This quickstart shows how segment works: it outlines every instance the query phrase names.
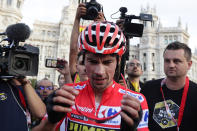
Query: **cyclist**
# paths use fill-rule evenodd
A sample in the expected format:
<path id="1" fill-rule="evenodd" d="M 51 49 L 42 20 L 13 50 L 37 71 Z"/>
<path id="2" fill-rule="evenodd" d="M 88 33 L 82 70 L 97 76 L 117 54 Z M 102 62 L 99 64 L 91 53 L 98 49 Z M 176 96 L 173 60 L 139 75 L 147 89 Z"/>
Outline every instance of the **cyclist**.
<path id="1" fill-rule="evenodd" d="M 88 77 L 87 81 L 71 84 L 64 85 L 61 89 L 57 90 L 49 96 L 47 108 L 48 117 L 42 121 L 41 125 L 37 129 L 37 131 L 42 130 L 50 130 L 60 129 L 61 131 L 70 130 L 131 130 L 137 128 L 138 131 L 142 130 L 144 131 L 148 130 L 148 109 L 145 97 L 141 94 L 127 89 L 127 88 L 116 83 L 113 79 L 117 66 L 119 66 L 120 60 L 122 55 L 125 51 L 125 38 L 122 32 L 116 24 L 109 22 L 95 22 L 86 27 L 86 29 L 81 33 L 79 37 L 78 42 L 80 49 L 84 51 L 84 60 L 86 71 Z"/>

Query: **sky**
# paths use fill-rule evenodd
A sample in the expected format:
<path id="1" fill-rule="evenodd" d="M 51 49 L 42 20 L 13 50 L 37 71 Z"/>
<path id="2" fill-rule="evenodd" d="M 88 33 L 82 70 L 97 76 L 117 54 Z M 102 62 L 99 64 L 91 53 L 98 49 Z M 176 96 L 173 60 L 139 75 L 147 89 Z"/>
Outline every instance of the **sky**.
<path id="1" fill-rule="evenodd" d="M 108 20 L 116 22 L 115 21 L 117 20 L 111 19 L 110 15 L 118 11 L 120 7 L 127 7 L 128 10 L 127 15 L 139 15 L 141 7 L 147 7 L 148 4 L 150 8 L 152 8 L 156 7 L 156 14 L 158 15 L 163 27 L 176 27 L 179 19 L 180 18 L 182 23 L 182 27 L 184 28 L 188 25 L 188 31 L 190 35 L 189 45 L 192 49 L 194 52 L 194 48 L 197 48 L 197 14 L 196 16 L 197 8 L 197 0 L 98 0 L 96 1 L 103 5 L 103 8 L 105 16 Z M 32 25 L 35 20 L 39 20 L 51 22 L 58 23 L 61 17 L 61 14 L 63 7 L 68 5 L 69 4 L 69 0 L 25 0 L 25 3 L 24 3 L 22 12 L 23 16 L 23 21 L 31 27 L 32 27 Z M 119 17 L 119 13 L 114 16 L 115 17 Z"/>

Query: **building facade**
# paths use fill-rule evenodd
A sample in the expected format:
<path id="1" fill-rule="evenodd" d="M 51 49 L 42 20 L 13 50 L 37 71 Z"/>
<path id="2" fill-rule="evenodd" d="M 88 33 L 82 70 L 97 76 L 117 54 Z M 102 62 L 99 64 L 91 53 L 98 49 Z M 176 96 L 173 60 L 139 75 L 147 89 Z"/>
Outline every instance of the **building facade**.
<path id="1" fill-rule="evenodd" d="M 144 26 L 144 31 L 143 36 L 140 40 L 138 44 L 134 46 L 130 44 L 130 54 L 129 59 L 135 58 L 139 59 L 142 65 L 144 72 L 143 76 L 141 78 L 142 81 L 144 81 L 161 78 L 165 76 L 163 69 L 163 51 L 167 44 L 176 40 L 188 44 L 189 37 L 189 33 L 187 31 L 187 27 L 183 28 L 180 20 L 178 20 L 176 27 L 164 27 L 159 20 L 159 18 L 156 13 L 156 9 L 148 7 L 141 9 L 141 13 L 147 13 L 153 15 L 153 22 L 143 22 Z M 50 58 L 54 59 L 61 58 L 68 60 L 69 56 L 70 40 L 71 33 L 76 11 L 77 7 L 77 0 L 69 0 L 69 5 L 63 8 L 62 13 L 61 20 L 57 23 L 52 23 L 41 21 L 34 21 L 33 29 L 30 38 L 25 42 L 40 48 L 40 52 L 39 59 L 39 72 L 37 77 L 33 77 L 38 80 L 46 77 L 53 81 L 56 85 L 59 73 L 54 69 L 45 67 L 45 59 Z M 24 0 L 0 0 L 0 31 L 3 32 L 8 25 L 20 22 L 22 18 L 21 10 Z M 197 58 L 195 55 L 192 57 L 193 63 L 192 68 L 189 72 L 190 79 L 197 83 L 196 71 L 197 73 Z"/>
<path id="2" fill-rule="evenodd" d="M 151 8 L 148 6 L 145 8 L 141 7 L 141 13 L 152 14 L 153 18 L 153 22 L 143 22 L 144 26 L 144 29 L 143 36 L 140 40 L 139 44 L 134 46 L 130 46 L 130 59 L 135 58 L 139 59 L 142 64 L 142 67 L 144 72 L 142 77 L 141 78 L 142 81 L 152 80 L 160 78 L 165 77 L 164 71 L 163 68 L 164 63 L 163 62 L 163 52 L 165 47 L 170 43 L 174 41 L 179 41 L 188 44 L 189 38 L 189 34 L 187 31 L 187 25 L 184 29 L 183 27 L 180 18 L 177 21 L 177 26 L 175 27 L 164 27 L 159 19 L 159 18 L 156 13 L 156 9 L 155 8 Z M 197 82 L 196 79 L 197 80 L 195 76 L 194 70 L 196 70 L 196 57 L 193 53 L 192 61 L 193 59 L 193 64 L 192 68 L 189 72 L 190 79 L 196 82 Z"/>

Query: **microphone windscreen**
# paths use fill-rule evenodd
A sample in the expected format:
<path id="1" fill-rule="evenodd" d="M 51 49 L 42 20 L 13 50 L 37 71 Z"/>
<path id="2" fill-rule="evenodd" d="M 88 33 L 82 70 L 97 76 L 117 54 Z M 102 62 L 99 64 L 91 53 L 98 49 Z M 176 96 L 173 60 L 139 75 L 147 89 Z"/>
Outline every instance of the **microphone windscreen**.
<path id="1" fill-rule="evenodd" d="M 9 39 L 9 40 L 13 41 L 13 40 L 17 42 L 22 41 L 20 42 L 24 42 L 27 38 L 28 39 L 30 35 L 30 30 L 29 26 L 23 23 L 18 23 L 16 24 L 15 24 L 8 26 L 6 30 L 6 34 Z"/>

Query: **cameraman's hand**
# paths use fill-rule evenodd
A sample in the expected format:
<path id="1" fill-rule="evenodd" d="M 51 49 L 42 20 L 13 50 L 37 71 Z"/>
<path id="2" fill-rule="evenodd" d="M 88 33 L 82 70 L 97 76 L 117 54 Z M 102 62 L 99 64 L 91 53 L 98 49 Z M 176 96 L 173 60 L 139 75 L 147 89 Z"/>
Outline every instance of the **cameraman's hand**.
<path id="1" fill-rule="evenodd" d="M 120 19 L 116 21 L 116 23 L 119 27 L 122 31 L 124 28 L 124 24 L 123 26 L 124 22 L 124 19 Z"/>
<path id="2" fill-rule="evenodd" d="M 122 126 L 123 123 L 124 126 L 123 127 L 120 127 L 124 130 L 124 128 L 128 127 L 129 128 L 135 128 L 133 129 L 137 128 L 138 125 L 140 121 L 142 116 L 142 112 L 141 107 L 139 100 L 138 100 L 135 98 L 131 96 L 126 94 L 125 96 L 124 94 L 122 101 L 121 100 L 122 106 L 121 105 L 122 112 L 120 114 L 122 118 L 121 125 Z"/>
<path id="3" fill-rule="evenodd" d="M 31 84 L 30 80 L 28 80 L 25 78 L 15 78 L 13 79 L 12 80 L 13 84 L 16 86 L 23 86 L 23 87 L 27 86 L 27 84 L 31 85 Z"/>
<path id="4" fill-rule="evenodd" d="M 81 17 L 87 14 L 86 13 L 87 10 L 84 3 L 80 3 L 78 6 L 76 14 L 76 18 L 74 19 L 80 20 Z"/>
<path id="5" fill-rule="evenodd" d="M 60 73 L 64 75 L 70 75 L 70 73 L 68 63 L 66 60 L 62 59 L 57 59 L 63 61 L 64 65 L 64 68 L 56 68 L 56 70 Z"/>
<path id="6" fill-rule="evenodd" d="M 23 87 L 24 94 L 26 99 L 25 99 L 28 105 L 28 109 L 29 109 L 32 115 L 33 116 L 37 118 L 43 118 L 43 117 L 46 113 L 46 107 L 42 100 L 40 98 L 35 91 L 35 90 L 32 86 L 30 80 L 28 80 L 25 78 L 14 78 L 14 80 L 13 78 L 11 82 L 15 87 L 19 86 Z"/>
<path id="7" fill-rule="evenodd" d="M 95 21 L 105 21 L 105 18 L 103 12 L 98 12 L 98 17 L 97 15 L 96 19 L 93 20 Z"/>
<path id="8" fill-rule="evenodd" d="M 60 84 L 60 88 L 62 84 L 63 85 L 67 83 L 72 83 L 72 77 L 71 79 L 70 69 L 67 61 L 62 59 L 61 59 L 64 63 L 64 68 L 57 68 L 56 70 L 61 74 L 64 76 L 64 82 Z"/>
<path id="9" fill-rule="evenodd" d="M 75 98 L 79 93 L 79 91 L 75 89 L 71 86 L 63 86 L 63 87 L 57 90 L 48 96 L 47 103 L 47 107 L 48 119 L 51 123 L 55 123 L 59 121 L 65 117 L 65 114 L 72 111 L 71 106 L 75 104 Z"/>

